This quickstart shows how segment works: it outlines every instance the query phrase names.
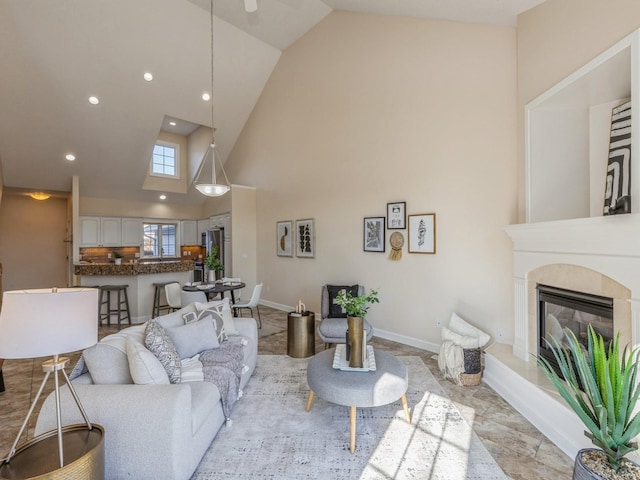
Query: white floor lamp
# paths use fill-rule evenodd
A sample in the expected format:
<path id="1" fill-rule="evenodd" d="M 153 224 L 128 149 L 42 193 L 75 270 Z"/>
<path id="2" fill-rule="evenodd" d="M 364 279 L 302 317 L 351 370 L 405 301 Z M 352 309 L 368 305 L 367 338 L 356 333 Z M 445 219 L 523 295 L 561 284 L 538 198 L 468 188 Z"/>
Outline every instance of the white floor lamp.
<path id="1" fill-rule="evenodd" d="M 19 440 L 25 429 L 49 377 L 53 373 L 55 389 L 57 424 L 57 463 L 60 468 L 76 460 L 74 452 L 64 452 L 64 433 L 61 418 L 59 373 L 61 372 L 82 415 L 86 424 L 80 426 L 85 431 L 98 430 L 100 447 L 103 448 L 102 437 L 102 427 L 91 424 L 64 369 L 69 364 L 69 358 L 59 355 L 80 350 L 96 344 L 98 337 L 98 290 L 86 288 L 55 288 L 49 289 L 9 291 L 4 293 L 0 318 L 0 359 L 23 359 L 52 356 L 51 360 L 46 361 L 41 365 L 45 376 L 9 453 L 0 465 L 0 479 L 5 472 L 13 475 L 25 473 L 16 471 L 27 465 L 29 476 L 36 476 L 37 470 L 26 464 L 33 463 L 33 459 L 29 459 L 28 447 L 38 443 L 40 436 L 26 445 L 17 448 Z M 45 434 L 41 437 L 51 438 L 52 434 Z M 23 478 L 23 476 L 10 476 L 9 478 Z"/>

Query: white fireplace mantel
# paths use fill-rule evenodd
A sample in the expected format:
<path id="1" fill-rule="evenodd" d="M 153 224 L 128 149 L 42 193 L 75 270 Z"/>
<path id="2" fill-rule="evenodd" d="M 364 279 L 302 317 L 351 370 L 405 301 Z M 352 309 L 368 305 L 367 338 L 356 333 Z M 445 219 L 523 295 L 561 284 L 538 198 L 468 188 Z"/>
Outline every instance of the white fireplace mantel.
<path id="1" fill-rule="evenodd" d="M 547 265 L 572 265 L 586 268 L 599 273 L 621 284 L 631 291 L 630 301 L 631 307 L 631 325 L 624 328 L 632 334 L 626 340 L 634 346 L 640 344 L 640 236 L 640 213 L 605 217 L 597 217 L 506 226 L 505 230 L 513 240 L 515 313 L 513 354 L 526 361 L 538 352 L 531 351 L 531 332 L 536 330 L 531 324 L 530 305 L 531 300 L 527 288 L 527 277 L 530 272 Z"/>

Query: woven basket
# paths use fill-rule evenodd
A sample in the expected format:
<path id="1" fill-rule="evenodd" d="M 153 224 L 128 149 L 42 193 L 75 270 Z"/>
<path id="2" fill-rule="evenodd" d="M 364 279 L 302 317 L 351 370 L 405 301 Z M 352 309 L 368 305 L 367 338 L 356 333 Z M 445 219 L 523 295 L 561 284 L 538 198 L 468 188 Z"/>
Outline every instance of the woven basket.
<path id="1" fill-rule="evenodd" d="M 481 372 L 472 374 L 465 373 L 461 373 L 459 379 L 461 385 L 466 386 L 476 386 L 480 385 L 482 373 Z"/>

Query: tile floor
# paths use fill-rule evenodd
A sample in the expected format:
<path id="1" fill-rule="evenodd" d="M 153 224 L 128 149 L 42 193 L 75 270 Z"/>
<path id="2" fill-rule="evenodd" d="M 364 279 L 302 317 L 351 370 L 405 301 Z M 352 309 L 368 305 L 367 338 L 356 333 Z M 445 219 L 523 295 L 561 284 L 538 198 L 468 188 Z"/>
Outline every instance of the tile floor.
<path id="1" fill-rule="evenodd" d="M 415 355 L 421 358 L 471 424 L 485 446 L 507 475 L 517 480 L 542 479 L 562 480 L 571 478 L 573 461 L 557 448 L 542 434 L 491 389 L 483 383 L 479 386 L 458 386 L 443 378 L 438 370 L 437 359 L 433 353 L 374 337 L 372 344 L 395 355 Z M 27 412 L 30 401 L 36 393 L 43 375 L 40 368 L 42 359 L 29 360 L 6 360 L 3 368 L 6 390 L 0 397 L 0 456 L 4 457 L 9 450 Z M 263 327 L 260 331 L 259 353 L 285 355 L 287 350 L 286 313 L 266 307 L 260 307 Z M 115 332 L 115 327 L 100 327 L 100 337 Z M 31 439 L 35 421 L 31 420 L 27 433 Z M 316 339 L 316 352 L 323 349 L 323 344 Z M 72 366 L 78 354 L 72 356 Z"/>

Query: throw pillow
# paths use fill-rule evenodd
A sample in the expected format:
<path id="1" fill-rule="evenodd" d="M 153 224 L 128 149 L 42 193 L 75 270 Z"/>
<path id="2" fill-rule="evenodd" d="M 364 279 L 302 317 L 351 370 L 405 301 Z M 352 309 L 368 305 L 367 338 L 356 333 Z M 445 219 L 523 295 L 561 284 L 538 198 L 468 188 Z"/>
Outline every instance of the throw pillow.
<path id="1" fill-rule="evenodd" d="M 170 383 L 180 383 L 181 369 L 181 360 L 170 338 L 164 328 L 155 321 L 151 319 L 147 324 L 145 332 L 145 345 L 158 359 L 162 364 L 168 375 Z"/>
<path id="2" fill-rule="evenodd" d="M 150 384 L 170 384 L 168 375 L 163 366 L 155 355 L 148 350 L 140 343 L 130 337 L 126 339 L 127 356 L 131 375 L 135 384 L 143 385 Z"/>
<path id="3" fill-rule="evenodd" d="M 228 340 L 223 318 L 222 307 L 223 306 L 219 305 L 210 307 L 205 310 L 202 310 L 196 313 L 195 317 L 191 314 L 185 314 L 184 316 L 185 324 L 201 320 L 207 317 L 211 317 L 213 319 L 217 337 L 218 337 L 218 342 L 221 343 Z"/>
<path id="4" fill-rule="evenodd" d="M 126 341 L 127 335 L 120 332 L 108 336 L 104 338 L 97 344 L 84 350 L 83 357 L 94 384 L 132 384 L 133 380 L 130 374 L 126 351 Z"/>
<path id="5" fill-rule="evenodd" d="M 209 313 L 206 317 L 194 322 L 187 323 L 178 327 L 167 328 L 166 331 L 173 342 L 181 359 L 190 358 L 203 351 L 218 348 L 220 346 L 214 320 Z"/>
<path id="6" fill-rule="evenodd" d="M 346 286 L 341 286 L 327 285 L 327 287 L 329 300 L 328 304 L 329 310 L 328 318 L 346 318 L 347 316 L 346 311 L 340 306 L 335 303 L 335 299 L 341 290 L 345 290 L 353 296 L 357 296 L 359 287 L 358 285 Z"/>
<path id="7" fill-rule="evenodd" d="M 230 306 L 229 298 L 225 298 L 222 300 L 217 301 L 213 301 L 205 303 L 196 302 L 195 306 L 198 311 L 206 310 L 210 307 L 218 307 L 222 305 L 221 311 L 226 335 L 240 335 L 235 326 L 234 319 Z"/>

